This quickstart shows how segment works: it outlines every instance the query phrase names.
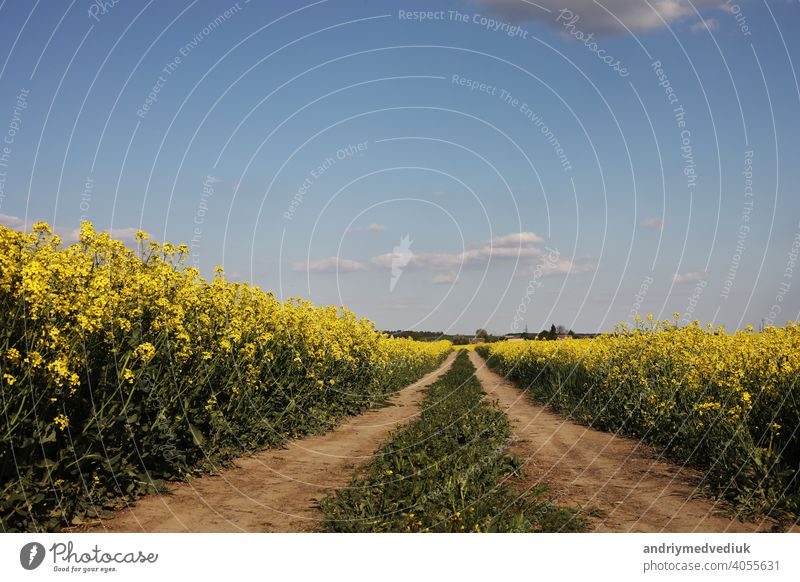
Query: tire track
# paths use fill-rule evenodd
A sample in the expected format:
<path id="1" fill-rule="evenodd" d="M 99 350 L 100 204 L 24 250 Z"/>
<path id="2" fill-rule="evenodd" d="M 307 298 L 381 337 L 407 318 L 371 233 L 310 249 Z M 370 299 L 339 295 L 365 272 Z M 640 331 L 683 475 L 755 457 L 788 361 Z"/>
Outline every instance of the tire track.
<path id="1" fill-rule="evenodd" d="M 305 532 L 318 530 L 322 519 L 317 503 L 330 491 L 346 486 L 360 466 L 365 464 L 392 431 L 418 414 L 422 391 L 447 371 L 456 356 L 452 352 L 438 368 L 391 397 L 389 406 L 369 411 L 352 419 L 326 434 L 290 442 L 285 449 L 264 451 L 237 460 L 236 467 L 222 471 L 218 476 L 205 476 L 186 483 L 175 484 L 169 495 L 151 495 L 140 500 L 133 506 L 121 511 L 111 520 L 103 521 L 90 531 L 125 532 Z"/>
<path id="2" fill-rule="evenodd" d="M 696 471 L 655 459 L 652 451 L 637 440 L 596 430 L 570 422 L 532 403 L 519 387 L 491 370 L 477 353 L 470 351 L 469 356 L 477 369 L 477 375 L 489 397 L 496 400 L 512 421 L 515 440 L 510 451 L 525 463 L 524 486 L 531 487 L 541 482 L 549 483 L 560 505 L 581 506 L 583 514 L 590 522 L 589 530 L 600 532 L 749 532 L 770 530 L 773 524 L 769 521 L 747 522 L 729 517 L 722 506 L 710 500 L 695 497 L 700 476 Z"/>

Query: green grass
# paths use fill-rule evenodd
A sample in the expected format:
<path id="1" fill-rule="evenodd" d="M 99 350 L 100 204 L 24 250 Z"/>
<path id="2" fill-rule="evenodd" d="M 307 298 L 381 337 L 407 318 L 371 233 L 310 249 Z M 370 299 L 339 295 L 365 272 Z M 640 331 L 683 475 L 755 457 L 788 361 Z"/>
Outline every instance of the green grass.
<path id="1" fill-rule="evenodd" d="M 544 485 L 519 495 L 511 486 L 520 475 L 519 462 L 507 452 L 512 432 L 505 414 L 483 398 L 484 394 L 465 351 L 461 351 L 447 374 L 429 388 L 422 404 L 423 412 L 418 419 L 392 435 L 388 442 L 346 488 L 326 497 L 321 503 L 327 530 L 337 532 L 514 532 L 578 531 L 585 523 L 571 510 L 557 507 L 547 497 Z"/>

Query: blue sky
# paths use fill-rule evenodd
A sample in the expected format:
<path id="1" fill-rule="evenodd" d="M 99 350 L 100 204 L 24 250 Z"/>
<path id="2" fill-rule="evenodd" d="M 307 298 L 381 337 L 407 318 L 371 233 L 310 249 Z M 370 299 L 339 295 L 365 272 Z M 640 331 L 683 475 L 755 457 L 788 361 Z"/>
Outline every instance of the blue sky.
<path id="1" fill-rule="evenodd" d="M 343 304 L 385 329 L 409 328 L 467 332 L 483 327 L 499 333 L 560 323 L 579 331 L 607 330 L 641 312 L 669 318 L 673 312 L 731 327 L 800 319 L 800 267 L 793 264 L 800 241 L 799 167 L 800 91 L 797 80 L 799 3 L 792 1 L 659 0 L 556 1 L 486 0 L 438 2 L 132 2 L 36 2 L 5 0 L 0 8 L 0 223 L 20 229 L 46 219 L 68 240 L 83 218 L 128 240 L 141 227 L 161 240 L 192 243 L 192 261 L 207 275 L 220 263 L 231 278 L 255 283 L 284 297 L 303 296 L 322 304 Z"/>

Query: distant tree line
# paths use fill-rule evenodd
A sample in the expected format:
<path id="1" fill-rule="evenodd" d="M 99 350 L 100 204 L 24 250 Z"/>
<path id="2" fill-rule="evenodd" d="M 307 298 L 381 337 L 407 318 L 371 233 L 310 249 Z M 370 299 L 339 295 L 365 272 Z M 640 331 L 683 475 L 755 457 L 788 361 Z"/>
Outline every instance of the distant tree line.
<path id="1" fill-rule="evenodd" d="M 577 335 L 570 329 L 568 330 L 565 326 L 552 324 L 549 330 L 543 330 L 537 334 L 527 334 L 525 333 L 521 334 L 524 339 L 555 340 L 559 339 L 559 337 L 574 337 Z"/>
<path id="2" fill-rule="evenodd" d="M 467 337 L 469 336 L 446 334 L 440 331 L 422 331 L 400 330 L 393 331 L 386 331 L 385 333 L 392 337 L 413 339 L 419 341 L 426 341 L 430 342 L 442 340 L 449 340 L 456 344 L 455 338 Z"/>
<path id="3" fill-rule="evenodd" d="M 473 336 L 465 334 L 448 334 L 438 331 L 423 331 L 397 330 L 384 332 L 393 337 L 410 338 L 419 341 L 431 341 L 448 340 L 457 345 L 469 344 L 476 340 L 488 343 L 507 340 L 510 336 L 530 340 L 556 340 L 560 337 L 579 337 L 571 329 L 567 329 L 565 326 L 552 324 L 549 330 L 543 330 L 538 333 L 530 333 L 526 332 L 518 334 L 494 335 L 483 328 L 478 329 Z"/>
<path id="4" fill-rule="evenodd" d="M 395 331 L 385 331 L 385 333 L 393 337 L 413 339 L 417 341 L 423 341 L 430 342 L 444 340 L 449 340 L 455 345 L 463 345 L 470 344 L 477 337 L 483 341 L 490 342 L 501 341 L 507 338 L 504 336 L 498 336 L 490 334 L 484 330 L 477 330 L 481 332 L 474 335 L 462 334 L 447 334 L 443 332 L 427 331 L 393 330 Z"/>

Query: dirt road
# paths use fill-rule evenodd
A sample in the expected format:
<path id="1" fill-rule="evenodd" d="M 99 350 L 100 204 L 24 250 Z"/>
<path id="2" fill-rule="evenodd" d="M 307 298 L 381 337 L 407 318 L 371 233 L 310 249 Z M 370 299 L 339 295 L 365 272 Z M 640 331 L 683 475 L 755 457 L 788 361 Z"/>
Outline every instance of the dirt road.
<path id="1" fill-rule="evenodd" d="M 511 419 L 515 440 L 511 452 L 525 462 L 525 486 L 532 486 L 539 482 L 549 483 L 551 493 L 557 494 L 559 506 L 577 506 L 589 510 L 590 530 L 602 532 L 747 532 L 771 529 L 771 522 L 744 523 L 723 514 L 722 508 L 707 499 L 696 498 L 699 476 L 695 471 L 663 461 L 635 440 L 596 430 L 567 421 L 535 404 L 515 385 L 489 369 L 483 359 L 474 351 L 468 354 L 478 371 L 477 375 L 489 397 L 498 400 L 500 407 Z"/>
<path id="2" fill-rule="evenodd" d="M 347 485 L 353 475 L 383 443 L 391 431 L 418 414 L 422 390 L 445 372 L 456 356 L 452 353 L 439 368 L 398 393 L 391 401 L 394 405 L 370 411 L 354 418 L 329 433 L 292 442 L 286 449 L 270 450 L 238 460 L 235 467 L 216 476 L 203 477 L 188 483 L 175 484 L 171 495 L 154 495 L 142 499 L 135 506 L 119 512 L 113 519 L 103 522 L 91 531 L 136 532 L 295 532 L 314 531 L 320 528 L 322 516 L 316 503 L 332 490 Z"/>

